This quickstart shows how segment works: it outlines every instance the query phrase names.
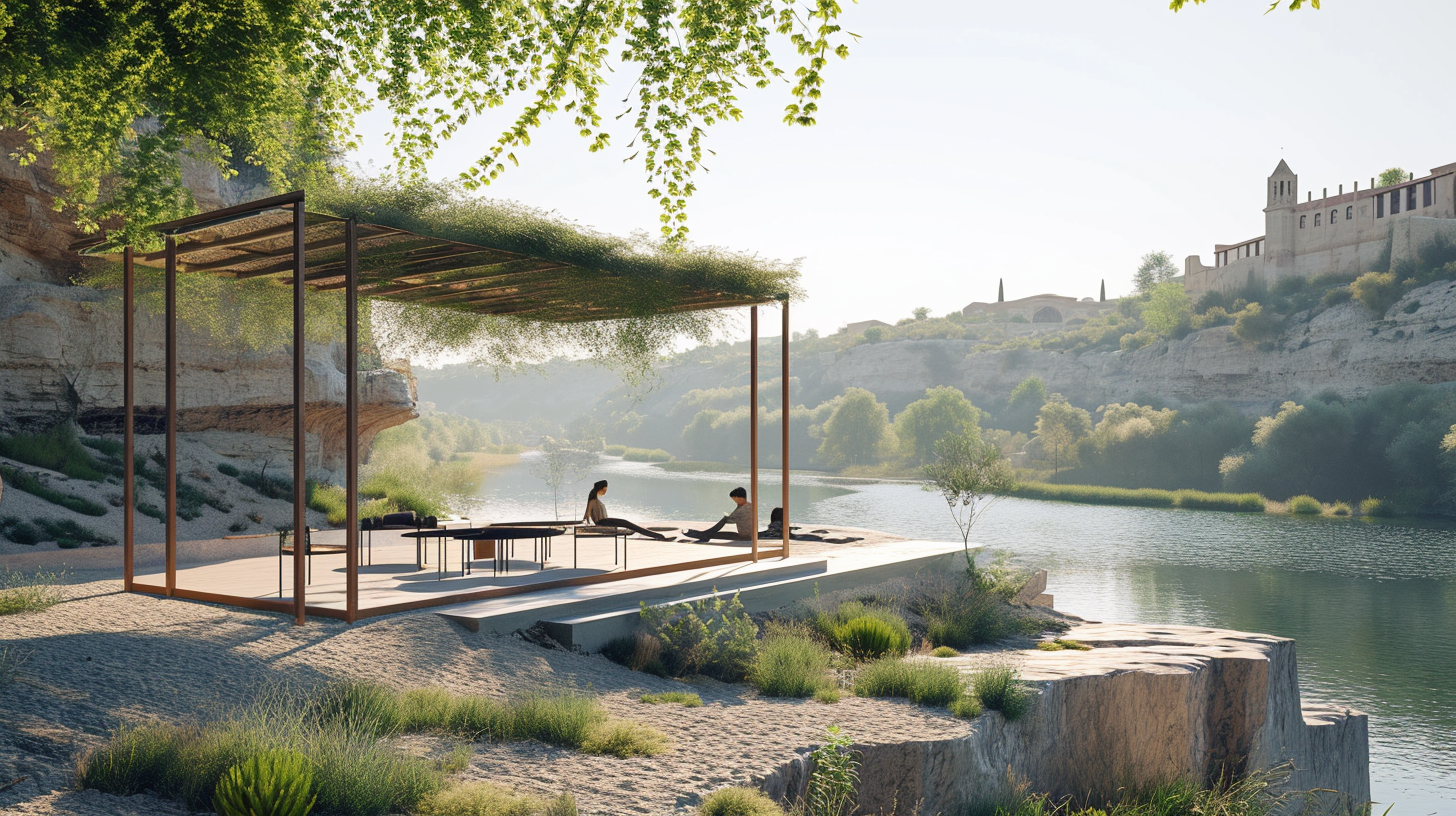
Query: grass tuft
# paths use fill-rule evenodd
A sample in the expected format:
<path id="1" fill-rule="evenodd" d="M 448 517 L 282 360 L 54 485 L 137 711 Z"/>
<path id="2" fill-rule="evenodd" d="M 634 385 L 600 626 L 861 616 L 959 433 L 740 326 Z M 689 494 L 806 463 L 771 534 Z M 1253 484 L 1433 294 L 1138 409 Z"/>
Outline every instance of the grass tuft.
<path id="1" fill-rule="evenodd" d="M 1033 701 L 1033 691 L 1019 681 L 1016 669 L 1009 666 L 991 666 L 973 673 L 972 682 L 975 695 L 984 709 L 999 711 L 1009 721 L 1015 721 L 1029 712 Z"/>
<path id="2" fill-rule="evenodd" d="M 1213 493 L 1190 490 L 1173 491 L 1148 488 L 1133 489 L 1087 485 L 1065 485 L 1029 482 L 1018 485 L 1013 494 L 1022 498 L 1096 504 L 1214 510 L 1234 512 L 1263 512 L 1266 507 L 1266 500 L 1258 494 Z"/>
<path id="3" fill-rule="evenodd" d="M 896 658 L 886 658 L 863 666 L 856 675 L 853 688 L 856 695 L 864 697 L 901 697 L 921 705 L 945 707 L 965 698 L 965 685 L 960 672 L 952 666 L 919 660 L 904 660 Z"/>
<path id="4" fill-rule="evenodd" d="M 23 434 L 7 437 L 0 437 L 0 455 L 34 466 L 61 473 L 70 478 L 94 482 L 103 481 L 112 469 L 106 463 L 96 460 L 78 439 L 73 426 L 66 422 L 40 434 Z M 105 445 L 105 440 L 96 440 L 98 448 Z"/>
<path id="5" fill-rule="evenodd" d="M 959 656 L 961 654 L 957 650 L 948 646 L 940 646 L 935 648 L 930 652 L 931 656 L 939 658 L 947 658 Z"/>
<path id="6" fill-rule="evenodd" d="M 830 674 L 832 655 L 824 645 L 805 635 L 785 631 L 769 633 L 761 642 L 749 672 L 749 680 L 762 695 L 772 697 L 806 698 L 814 696 L 824 689 L 834 688 L 834 682 Z"/>
<path id="7" fill-rule="evenodd" d="M 1352 509 L 1351 505 L 1343 501 L 1337 501 L 1333 503 L 1330 511 L 1331 515 L 1339 517 L 1348 517 L 1352 515 Z"/>
<path id="8" fill-rule="evenodd" d="M 1359 503 L 1360 515 L 1368 517 L 1393 517 L 1397 515 L 1394 505 L 1388 500 L 1369 497 Z"/>
<path id="9" fill-rule="evenodd" d="M 1288 510 L 1291 514 L 1302 515 L 1321 515 L 1323 512 L 1323 508 L 1320 502 L 1311 496 L 1307 495 L 1298 495 L 1289 499 L 1287 504 Z"/>
<path id="10" fill-rule="evenodd" d="M 675 703 L 690 708 L 702 707 L 703 703 L 698 694 L 689 692 L 673 691 L 674 692 L 653 693 L 643 694 L 640 698 L 641 703 L 658 704 Z"/>
<path id="11" fill-rule="evenodd" d="M 505 787 L 491 782 L 475 782 L 440 791 L 425 798 L 413 812 L 417 816 L 575 816 L 577 811 L 574 800 L 567 793 L 551 800 L 516 793 Z"/>
<path id="12" fill-rule="evenodd" d="M 58 585 L 63 579 L 64 574 L 45 571 L 41 571 L 31 574 L 5 569 L 0 571 L 0 616 L 41 611 L 62 602 L 63 598 Z"/>
<path id="13" fill-rule="evenodd" d="M 659 755 L 669 750 L 670 744 L 666 735 L 654 728 L 631 721 L 619 719 L 610 719 L 594 723 L 580 746 L 581 750 L 586 753 L 624 758 L 640 756 L 650 757 Z"/>
<path id="14" fill-rule="evenodd" d="M 697 809 L 698 816 L 785 816 L 785 810 L 762 791 L 747 787 L 731 787 L 717 790 L 705 797 Z"/>

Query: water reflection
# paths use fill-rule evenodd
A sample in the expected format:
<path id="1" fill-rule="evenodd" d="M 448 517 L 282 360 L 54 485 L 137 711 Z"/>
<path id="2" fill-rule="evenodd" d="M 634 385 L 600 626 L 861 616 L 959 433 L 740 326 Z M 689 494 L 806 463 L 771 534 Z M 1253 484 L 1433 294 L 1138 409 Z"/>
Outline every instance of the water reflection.
<path id="1" fill-rule="evenodd" d="M 1052 571 L 1049 586 L 1059 608 L 1096 620 L 1198 624 L 1268 633 L 1297 639 L 1304 695 L 1357 707 L 1371 714 L 1372 780 L 1376 800 L 1395 803 L 1397 815 L 1456 814 L 1456 535 L 1456 525 L 1436 522 L 1400 523 L 1063 504 L 1006 499 L 990 511 L 976 527 L 975 540 Z M 791 517 L 798 523 L 864 526 L 916 537 L 954 541 L 960 538 L 940 497 L 911 483 L 869 483 L 795 474 L 791 484 Z M 644 464 L 605 460 L 598 474 L 563 490 L 562 516 L 580 514 L 591 478 L 610 478 L 609 508 L 625 517 L 713 520 L 728 510 L 727 490 L 748 480 L 745 474 L 673 474 Z M 480 514 L 495 521 L 550 515 L 551 494 L 524 464 L 491 476 L 477 498 Z M 762 475 L 762 518 L 779 497 L 777 474 Z"/>

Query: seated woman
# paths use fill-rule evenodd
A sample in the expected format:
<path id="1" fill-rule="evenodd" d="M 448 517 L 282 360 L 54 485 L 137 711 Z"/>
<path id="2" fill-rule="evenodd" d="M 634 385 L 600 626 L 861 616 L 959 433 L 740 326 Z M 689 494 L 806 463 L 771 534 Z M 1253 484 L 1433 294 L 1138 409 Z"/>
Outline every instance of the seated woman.
<path id="1" fill-rule="evenodd" d="M 600 480 L 594 484 L 589 494 L 586 509 L 583 520 L 593 525 L 608 527 L 615 527 L 630 530 L 640 535 L 660 540 L 668 540 L 668 537 L 660 533 L 646 529 L 626 520 L 610 517 L 606 508 L 600 497 L 605 494 L 608 486 L 607 480 Z"/>

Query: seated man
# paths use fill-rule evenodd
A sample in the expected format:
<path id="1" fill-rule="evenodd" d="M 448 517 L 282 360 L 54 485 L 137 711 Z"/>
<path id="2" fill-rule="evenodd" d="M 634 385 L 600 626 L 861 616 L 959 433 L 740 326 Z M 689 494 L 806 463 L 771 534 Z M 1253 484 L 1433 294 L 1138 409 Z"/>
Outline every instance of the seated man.
<path id="1" fill-rule="evenodd" d="M 743 487 L 736 487 L 728 494 L 737 506 L 731 513 L 725 516 L 709 529 L 701 531 L 695 530 L 685 530 L 684 535 L 702 540 L 714 539 L 727 540 L 750 540 L 757 523 L 756 515 L 753 505 L 748 501 L 747 492 Z M 730 522 L 734 524 L 736 532 L 731 534 L 718 532 Z"/>

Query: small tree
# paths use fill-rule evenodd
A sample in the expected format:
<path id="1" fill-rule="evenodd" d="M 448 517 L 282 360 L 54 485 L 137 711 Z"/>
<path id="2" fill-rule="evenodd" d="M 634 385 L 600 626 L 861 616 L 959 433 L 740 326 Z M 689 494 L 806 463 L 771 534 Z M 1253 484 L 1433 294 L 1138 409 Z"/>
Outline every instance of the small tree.
<path id="1" fill-rule="evenodd" d="M 1387 169 L 1380 174 L 1377 181 L 1377 187 L 1383 187 L 1392 186 L 1407 181 L 1410 174 L 1402 168 L 1398 167 L 1393 167 Z"/>
<path id="2" fill-rule="evenodd" d="M 1134 283 L 1138 293 L 1145 294 L 1151 291 L 1157 284 L 1169 282 L 1178 275 L 1178 270 L 1167 252 L 1157 251 L 1146 254 L 1142 257 L 1140 265 L 1134 274 Z"/>
<path id="3" fill-rule="evenodd" d="M 962 536 L 968 569 L 974 580 L 975 570 L 974 557 L 969 547 L 970 534 L 975 521 L 999 499 L 1005 497 L 1016 485 L 1009 462 L 996 445 L 982 440 L 978 434 L 965 433 L 947 436 L 936 445 L 934 460 L 923 467 L 924 479 L 923 490 L 941 493 Z"/>
<path id="4" fill-rule="evenodd" d="M 1163 282 L 1155 285 L 1149 290 L 1149 298 L 1142 311 L 1142 318 L 1145 328 L 1162 338 L 1174 338 L 1184 336 L 1191 329 L 1192 319 L 1192 305 L 1184 287 L 1179 284 L 1170 282 Z"/>
<path id="5" fill-rule="evenodd" d="M 1089 411 L 1070 405 L 1061 394 L 1053 394 L 1042 408 L 1036 424 L 1036 438 L 1043 451 L 1051 455 L 1054 463 L 1054 474 L 1059 473 L 1060 463 L 1073 452 L 1077 443 L 1091 433 L 1092 428 Z"/>
<path id="6" fill-rule="evenodd" d="M 915 321 L 922 321 L 928 319 L 930 311 L 929 307 L 918 307 L 912 310 L 912 315 Z"/>
<path id="7" fill-rule="evenodd" d="M 894 419 L 894 430 L 900 441 L 902 450 L 913 457 L 916 464 L 924 464 L 932 459 L 936 442 L 950 434 L 970 433 L 979 434 L 980 411 L 957 389 L 948 385 L 927 390 L 924 398 L 911 403 Z"/>
<path id="8" fill-rule="evenodd" d="M 553 515 L 559 519 L 559 493 L 564 485 L 577 483 L 592 468 L 598 464 L 599 456 L 596 452 L 583 449 L 565 441 L 559 441 L 549 437 L 543 437 L 541 447 L 542 456 L 531 467 L 533 474 L 547 483 L 553 494 Z"/>
<path id="9" fill-rule="evenodd" d="M 887 406 L 877 400 L 874 394 L 864 389 L 851 387 L 845 393 L 823 427 L 823 440 L 819 452 L 821 459 L 831 467 L 878 464 L 881 460 L 885 439 L 890 427 Z"/>
<path id="10" fill-rule="evenodd" d="M 999 419 L 999 427 L 1012 431 L 1025 433 L 1033 430 L 1036 418 L 1047 399 L 1047 391 L 1044 383 L 1039 376 L 1031 376 L 1019 383 L 1011 393 L 1006 407 Z"/>

